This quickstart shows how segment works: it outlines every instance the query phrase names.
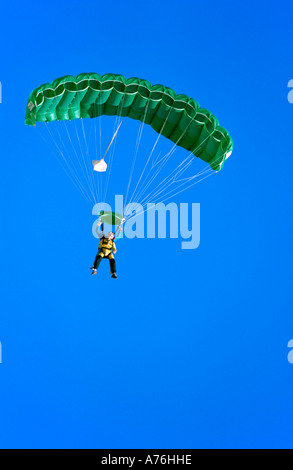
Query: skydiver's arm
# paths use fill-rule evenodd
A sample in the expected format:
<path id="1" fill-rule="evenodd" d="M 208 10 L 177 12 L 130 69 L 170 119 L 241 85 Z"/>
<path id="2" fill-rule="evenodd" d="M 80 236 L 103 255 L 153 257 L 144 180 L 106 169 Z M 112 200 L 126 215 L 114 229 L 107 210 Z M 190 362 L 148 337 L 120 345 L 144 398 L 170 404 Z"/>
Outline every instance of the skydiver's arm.
<path id="1" fill-rule="evenodd" d="M 116 241 L 120 239 L 122 234 L 123 233 L 119 231 L 118 235 L 115 237 L 115 239 Z"/>
<path id="2" fill-rule="evenodd" d="M 97 224 L 96 228 L 96 232 L 98 236 L 100 239 L 104 237 L 105 236 L 103 232 L 102 230 L 101 232 L 101 228 L 102 222 L 99 221 Z"/>
<path id="3" fill-rule="evenodd" d="M 116 241 L 120 239 L 122 235 L 122 229 L 123 228 L 119 227 L 117 236 L 115 236 L 115 239 Z"/>

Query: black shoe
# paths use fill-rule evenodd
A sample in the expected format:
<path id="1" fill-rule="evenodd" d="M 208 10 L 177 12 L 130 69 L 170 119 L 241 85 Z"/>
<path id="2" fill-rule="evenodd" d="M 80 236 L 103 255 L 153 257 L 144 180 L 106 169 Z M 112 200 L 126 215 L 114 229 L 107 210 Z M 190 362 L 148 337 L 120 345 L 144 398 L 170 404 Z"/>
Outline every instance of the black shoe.
<path id="1" fill-rule="evenodd" d="M 111 278 L 118 279 L 118 277 L 116 273 L 113 273 L 111 277 Z"/>
<path id="2" fill-rule="evenodd" d="M 97 273 L 97 269 L 92 268 L 91 267 L 92 271 L 91 275 L 96 275 Z"/>

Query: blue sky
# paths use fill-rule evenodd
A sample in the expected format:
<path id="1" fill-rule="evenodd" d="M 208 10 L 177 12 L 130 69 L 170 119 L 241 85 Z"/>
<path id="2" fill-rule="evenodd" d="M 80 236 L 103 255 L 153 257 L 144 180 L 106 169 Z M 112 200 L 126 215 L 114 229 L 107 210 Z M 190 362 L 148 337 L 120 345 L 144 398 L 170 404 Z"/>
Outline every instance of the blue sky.
<path id="1" fill-rule="evenodd" d="M 293 336 L 292 303 L 292 140 L 293 104 L 289 104 L 287 83 L 293 78 L 291 30 L 292 6 L 287 2 L 234 2 L 160 1 L 153 7 L 143 2 L 73 2 L 33 2 L 22 7 L 7 3 L 1 6 L 1 56 L 0 79 L 3 89 L 0 113 L 1 169 L 0 175 L 1 207 L 1 301 L 0 334 L 3 362 L 0 366 L 0 447 L 133 448 L 203 448 L 292 447 L 292 401 L 293 367 L 287 360 L 287 343 Z M 110 279 L 107 265 L 102 265 L 98 276 L 90 278 L 89 269 L 98 247 L 90 231 L 94 218 L 89 205 L 81 198 L 37 133 L 23 124 L 26 101 L 31 90 L 60 76 L 91 71 L 102 74 L 110 72 L 146 78 L 152 83 L 161 83 L 193 97 L 217 116 L 234 138 L 234 152 L 221 173 L 175 198 L 174 202 L 199 202 L 201 206 L 201 244 L 195 251 L 181 250 L 179 240 L 119 240 L 117 253 L 118 281 Z M 127 139 L 133 139 L 131 126 L 127 124 L 121 134 L 121 152 L 117 141 L 116 156 L 128 157 Z M 121 179 L 113 177 L 111 188 L 113 192 Z"/>

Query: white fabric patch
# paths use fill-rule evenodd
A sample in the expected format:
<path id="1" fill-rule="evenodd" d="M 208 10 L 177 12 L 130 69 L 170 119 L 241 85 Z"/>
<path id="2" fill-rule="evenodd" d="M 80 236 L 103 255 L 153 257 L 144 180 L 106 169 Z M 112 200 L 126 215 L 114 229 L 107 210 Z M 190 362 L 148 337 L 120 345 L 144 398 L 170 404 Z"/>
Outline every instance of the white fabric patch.
<path id="1" fill-rule="evenodd" d="M 232 152 L 233 151 L 231 151 L 227 153 L 225 157 L 225 161 L 226 160 L 231 156 Z"/>
<path id="2" fill-rule="evenodd" d="M 34 107 L 33 101 L 32 103 L 31 100 L 28 104 L 28 107 L 31 112 Z"/>
<path id="3" fill-rule="evenodd" d="M 100 160 L 93 160 L 92 163 L 94 168 L 93 169 L 94 171 L 101 172 L 106 172 L 107 168 L 107 165 L 103 158 Z"/>

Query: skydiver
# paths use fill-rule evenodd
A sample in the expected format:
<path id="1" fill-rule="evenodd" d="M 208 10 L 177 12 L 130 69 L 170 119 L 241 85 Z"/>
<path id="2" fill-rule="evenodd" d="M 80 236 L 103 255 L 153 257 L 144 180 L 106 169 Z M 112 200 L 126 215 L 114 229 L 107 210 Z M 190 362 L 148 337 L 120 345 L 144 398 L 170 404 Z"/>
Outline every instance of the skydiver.
<path id="1" fill-rule="evenodd" d="M 93 266 L 90 268 L 92 271 L 91 275 L 96 275 L 100 263 L 103 258 L 109 259 L 110 267 L 110 273 L 112 278 L 117 279 L 116 268 L 116 262 L 114 256 L 117 250 L 114 240 L 116 235 L 111 231 L 105 236 L 103 232 L 100 231 L 100 227 L 103 223 L 99 221 L 97 224 L 97 228 L 96 231 L 99 238 L 100 238 L 99 249 L 94 262 Z M 123 228 L 119 227 L 119 233 L 117 239 L 121 236 L 122 229 Z"/>

